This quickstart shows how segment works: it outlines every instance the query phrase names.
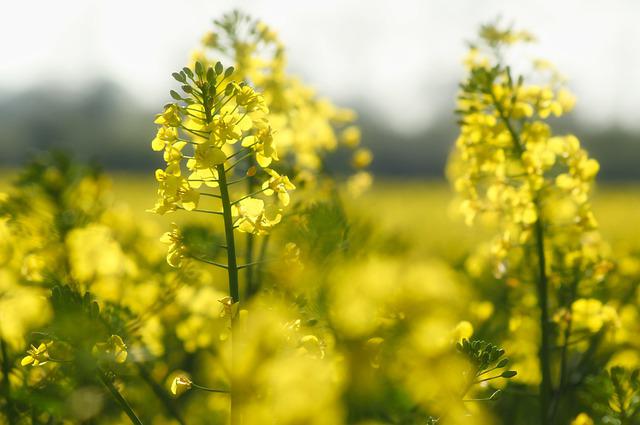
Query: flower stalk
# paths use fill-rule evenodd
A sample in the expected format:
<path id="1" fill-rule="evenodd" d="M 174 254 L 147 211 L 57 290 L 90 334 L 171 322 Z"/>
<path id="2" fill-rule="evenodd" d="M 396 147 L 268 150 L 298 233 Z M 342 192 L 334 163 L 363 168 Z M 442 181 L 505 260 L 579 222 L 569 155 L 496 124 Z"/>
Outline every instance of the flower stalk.
<path id="1" fill-rule="evenodd" d="M 116 402 L 122 410 L 129 418 L 134 425 L 143 425 L 142 421 L 141 421 L 127 401 L 113 384 L 104 374 L 102 371 L 98 371 L 98 378 L 109 391 Z"/>

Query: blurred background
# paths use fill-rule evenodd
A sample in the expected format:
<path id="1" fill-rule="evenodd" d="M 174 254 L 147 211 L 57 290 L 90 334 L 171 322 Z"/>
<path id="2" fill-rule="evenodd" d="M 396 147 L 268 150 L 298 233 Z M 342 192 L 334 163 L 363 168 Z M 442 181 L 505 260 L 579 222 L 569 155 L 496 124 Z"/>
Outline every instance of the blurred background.
<path id="1" fill-rule="evenodd" d="M 463 73 L 461 60 L 466 48 L 465 41 L 473 38 L 480 24 L 498 18 L 538 35 L 538 42 L 530 51 L 532 57 L 545 57 L 557 65 L 579 100 L 575 112 L 555 125 L 559 129 L 574 132 L 601 164 L 601 180 L 640 180 L 640 25 L 640 3 L 636 0 L 597 1 L 593 0 L 540 1 L 452 0 L 343 1 L 303 2 L 298 1 L 148 0 L 128 1 L 64 0 L 3 3 L 4 21 L 0 29 L 0 124 L 0 168 L 17 168 L 30 153 L 53 148 L 65 149 L 82 159 L 95 159 L 110 170 L 149 171 L 162 159 L 150 151 L 149 144 L 155 132 L 153 117 L 168 99 L 168 90 L 175 84 L 169 74 L 182 66 L 214 19 L 237 7 L 276 28 L 288 49 L 290 70 L 340 105 L 353 108 L 359 112 L 364 142 L 377 156 L 371 170 L 378 176 L 440 177 L 457 129 L 453 112 L 458 83 Z"/>

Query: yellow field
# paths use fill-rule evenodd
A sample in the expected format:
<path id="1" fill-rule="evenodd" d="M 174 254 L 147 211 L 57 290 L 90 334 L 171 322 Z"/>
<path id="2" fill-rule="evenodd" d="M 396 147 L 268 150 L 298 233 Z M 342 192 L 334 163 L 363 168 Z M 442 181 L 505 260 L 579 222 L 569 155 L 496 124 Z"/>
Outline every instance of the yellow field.
<path id="1" fill-rule="evenodd" d="M 451 186 L 444 180 L 418 180 L 378 179 L 370 190 L 357 199 L 344 199 L 353 212 L 363 219 L 374 221 L 381 231 L 397 235 L 410 241 L 417 253 L 448 257 L 467 252 L 469 247 L 487 238 L 490 233 L 484 234 L 477 225 L 472 230 L 466 226 L 453 207 L 454 195 Z M 593 198 L 593 207 L 603 238 L 615 247 L 621 245 L 624 249 L 640 242 L 640 185 L 633 183 L 608 183 L 597 186 Z M 147 212 L 154 204 L 157 184 L 151 175 L 124 173 L 112 173 L 114 200 L 126 204 L 136 216 L 157 221 L 165 226 L 172 221 L 179 220 L 180 213 L 163 217 Z M 16 173 L 5 171 L 0 174 L 0 190 L 6 189 Z"/>
<path id="2" fill-rule="evenodd" d="M 418 253 L 438 255 L 445 253 L 452 255 L 468 251 L 469 247 L 488 236 L 477 225 L 472 229 L 468 228 L 453 207 L 454 193 L 449 184 L 443 180 L 407 180 L 379 179 L 368 192 L 356 199 L 345 198 L 347 204 L 359 217 L 373 221 L 381 231 L 397 235 L 410 241 Z M 621 184 L 610 183 L 597 186 L 593 199 L 593 205 L 596 217 L 599 222 L 602 236 L 613 245 L 624 244 L 634 244 L 640 240 L 640 186 L 632 183 Z M 156 183 L 152 176 L 124 174 L 113 175 L 115 199 L 128 204 L 134 213 L 166 223 L 171 222 L 177 216 L 160 217 L 145 211 L 154 204 Z"/>

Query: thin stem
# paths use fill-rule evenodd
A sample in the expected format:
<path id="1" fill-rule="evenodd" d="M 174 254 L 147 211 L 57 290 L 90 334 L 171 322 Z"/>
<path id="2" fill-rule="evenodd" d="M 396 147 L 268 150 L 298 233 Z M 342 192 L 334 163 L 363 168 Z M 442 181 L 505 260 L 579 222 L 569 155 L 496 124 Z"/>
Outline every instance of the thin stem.
<path id="1" fill-rule="evenodd" d="M 490 401 L 494 401 L 489 397 L 485 398 L 467 399 L 462 399 L 463 402 L 477 402 Z"/>
<path id="2" fill-rule="evenodd" d="M 248 266 L 253 264 L 253 257 L 255 245 L 254 243 L 255 239 L 255 235 L 252 233 L 247 233 L 246 237 L 245 258 L 245 265 L 239 266 L 239 269 L 245 269 L 245 294 L 252 292 L 254 271 L 252 267 Z"/>
<path id="3" fill-rule="evenodd" d="M 246 299 L 250 299 L 257 292 L 258 288 L 262 285 L 264 273 L 264 268 L 261 267 L 256 270 L 256 280 L 255 278 L 256 285 L 253 285 L 250 291 L 247 291 Z M 265 262 L 268 249 L 268 244 L 270 239 L 270 235 L 268 234 L 263 238 L 258 258 L 259 263 Z"/>
<path id="4" fill-rule="evenodd" d="M 9 376 L 11 368 L 11 362 L 8 356 L 6 345 L 6 342 L 0 337 L 0 350 L 2 357 L 3 392 L 6 401 L 5 410 L 6 415 L 9 425 L 13 425 L 17 423 L 17 417 L 14 409 Z"/>
<path id="5" fill-rule="evenodd" d="M 268 187 L 261 189 L 253 192 L 253 193 L 248 194 L 232 202 L 231 204 L 234 205 L 242 201 L 251 197 L 259 194 L 269 189 L 269 187 Z"/>
<path id="6" fill-rule="evenodd" d="M 195 182 L 212 183 L 219 183 L 219 180 L 217 179 L 192 179 L 190 178 L 186 180 L 189 182 Z"/>
<path id="7" fill-rule="evenodd" d="M 573 323 L 572 319 L 571 308 L 576 296 L 579 279 L 576 269 L 574 271 L 575 279 L 571 282 L 570 293 L 567 305 L 569 310 L 569 314 L 563 338 L 563 343 L 561 357 L 559 392 L 561 392 L 564 388 L 568 379 L 568 347 L 572 344 L 571 339 L 572 327 Z M 554 406 L 554 416 L 557 411 L 558 402 L 556 402 Z"/>
<path id="8" fill-rule="evenodd" d="M 176 142 L 182 142 L 196 146 L 200 144 L 187 139 L 178 138 L 177 140 L 176 138 Z"/>
<path id="9" fill-rule="evenodd" d="M 223 171 L 226 172 L 230 171 L 231 170 L 240 163 L 250 156 L 253 155 L 253 152 L 251 151 L 244 155 L 239 159 L 227 168 L 225 170 L 223 167 Z"/>
<path id="10" fill-rule="evenodd" d="M 226 161 L 228 161 L 240 155 L 243 155 L 247 153 L 250 153 L 251 150 L 246 147 L 240 147 L 240 149 L 232 154 L 226 157 Z M 238 143 L 242 143 L 242 139 L 243 141 L 246 136 L 238 140 Z"/>
<path id="11" fill-rule="evenodd" d="M 263 261 L 255 261 L 250 263 L 244 264 L 238 266 L 238 269 L 243 269 L 250 268 L 253 266 L 263 264 L 269 262 L 269 261 L 265 260 Z M 272 260 L 271 261 L 275 261 L 273 260 Z"/>
<path id="12" fill-rule="evenodd" d="M 106 377 L 102 371 L 98 371 L 98 376 L 100 380 L 107 388 L 112 395 L 116 402 L 120 405 L 121 409 L 125 412 L 133 424 L 138 425 L 143 425 L 142 421 L 138 417 L 126 400 L 120 393 L 110 380 Z"/>
<path id="13" fill-rule="evenodd" d="M 249 294 L 253 292 L 254 276 L 254 271 L 252 267 L 246 266 L 253 263 L 253 258 L 255 245 L 254 243 L 255 239 L 255 235 L 252 233 L 247 233 L 246 237 L 245 258 L 245 267 L 241 266 L 238 268 L 246 268 L 245 275 L 245 298 Z M 248 176 L 247 183 L 247 193 L 251 193 L 255 188 L 256 183 L 254 176 Z M 253 161 L 254 160 L 250 159 L 250 165 L 253 165 Z"/>
<path id="14" fill-rule="evenodd" d="M 199 130 L 191 129 L 183 125 L 181 125 L 180 128 L 194 135 L 200 137 L 207 138 L 209 137 L 209 133 L 208 132 Z"/>
<path id="15" fill-rule="evenodd" d="M 250 176 L 246 176 L 246 177 L 241 178 L 228 182 L 228 186 L 230 186 L 241 182 L 246 181 L 246 180 L 251 178 Z"/>
<path id="16" fill-rule="evenodd" d="M 218 114 L 227 103 L 233 99 L 233 96 L 229 96 L 229 98 L 219 105 L 217 107 L 214 113 L 214 114 Z M 223 97 L 218 100 L 221 101 L 224 99 L 224 95 Z"/>
<path id="17" fill-rule="evenodd" d="M 195 256 L 191 256 L 190 258 L 194 259 L 201 262 L 219 267 L 224 269 L 228 269 L 228 266 L 222 263 L 217 262 L 203 258 Z"/>
<path id="18" fill-rule="evenodd" d="M 476 376 L 479 377 L 495 370 L 499 369 L 499 367 L 497 366 L 495 366 L 491 368 L 483 371 L 477 374 Z"/>
<path id="19" fill-rule="evenodd" d="M 191 211 L 203 213 L 216 215 L 220 215 L 220 216 L 224 215 L 223 212 L 215 211 L 212 210 L 196 209 L 191 210 Z M 182 208 L 180 209 L 185 209 L 183 208 Z"/>
<path id="20" fill-rule="evenodd" d="M 535 205 L 538 218 L 534 226 L 538 264 L 537 298 L 540 311 L 540 319 L 541 337 L 538 355 L 540 363 L 541 373 L 542 379 L 539 387 L 540 401 L 540 420 L 542 425 L 550 425 L 549 418 L 549 404 L 553 391 L 551 377 L 551 330 L 549 324 L 548 287 L 548 280 L 546 272 L 546 262 L 544 242 L 544 224 L 541 216 L 542 210 L 540 206 L 540 200 L 536 198 Z M 520 155 L 524 152 L 524 148 L 518 134 L 515 130 L 511 122 L 511 118 L 505 112 L 495 94 L 491 84 L 489 91 L 495 107 L 501 120 L 505 125 L 512 138 L 516 150 Z"/>
<path id="21" fill-rule="evenodd" d="M 492 380 L 502 378 L 502 375 L 498 375 L 496 376 L 495 376 L 478 380 L 477 380 L 472 383 L 476 384 Z"/>
<path id="22" fill-rule="evenodd" d="M 211 197 L 219 199 L 221 199 L 221 196 L 219 195 L 206 192 L 201 192 L 200 195 L 203 196 Z"/>
<path id="23" fill-rule="evenodd" d="M 209 392 L 218 393 L 222 393 L 229 394 L 230 392 L 229 390 L 225 390 L 217 389 L 210 388 L 198 385 L 194 383 L 191 383 L 191 386 L 196 389 Z"/>
<path id="24" fill-rule="evenodd" d="M 593 335 L 587 331 L 585 334 L 572 340 L 569 340 L 561 345 L 556 346 L 552 347 L 555 349 L 559 349 L 563 350 L 566 346 L 570 346 L 582 343 L 583 342 L 587 341 L 592 338 Z"/>

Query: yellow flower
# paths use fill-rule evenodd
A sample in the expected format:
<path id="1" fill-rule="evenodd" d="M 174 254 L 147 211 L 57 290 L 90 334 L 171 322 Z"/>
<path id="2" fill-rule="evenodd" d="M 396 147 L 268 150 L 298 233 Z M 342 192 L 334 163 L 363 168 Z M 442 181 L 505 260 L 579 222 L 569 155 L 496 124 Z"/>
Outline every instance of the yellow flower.
<path id="1" fill-rule="evenodd" d="M 571 423 L 571 425 L 594 425 L 594 423 L 592 419 L 585 413 L 580 413 Z"/>
<path id="2" fill-rule="evenodd" d="M 174 104 L 169 104 L 161 114 L 157 115 L 156 119 L 153 123 L 164 125 L 171 127 L 177 127 L 181 124 L 181 119 L 178 107 Z"/>
<path id="3" fill-rule="evenodd" d="M 355 174 L 349 177 L 347 184 L 347 189 L 351 195 L 351 196 L 355 197 L 359 196 L 371 186 L 373 181 L 373 177 L 371 173 L 364 171 L 360 171 Z"/>
<path id="4" fill-rule="evenodd" d="M 180 266 L 185 255 L 185 249 L 182 243 L 182 235 L 179 229 L 175 223 L 171 223 L 173 228 L 171 232 L 167 232 L 161 237 L 160 241 L 165 244 L 169 245 L 167 256 L 167 263 L 173 267 L 180 267 Z"/>
<path id="5" fill-rule="evenodd" d="M 35 366 L 39 366 L 47 363 L 50 359 L 49 355 L 48 350 L 54 342 L 52 341 L 42 343 L 37 347 L 31 344 L 31 348 L 27 351 L 27 355 L 21 361 L 21 365 L 24 366 L 30 365 Z"/>
<path id="6" fill-rule="evenodd" d="M 106 342 L 100 343 L 96 343 L 92 350 L 94 355 L 102 357 L 106 359 L 112 360 L 118 363 L 124 363 L 128 357 L 127 347 L 121 337 L 117 335 L 112 335 Z"/>
<path id="7" fill-rule="evenodd" d="M 452 339 L 457 342 L 459 342 L 463 339 L 468 339 L 472 336 L 474 331 L 473 327 L 471 323 L 467 321 L 460 321 L 456 326 L 452 334 Z"/>
<path id="8" fill-rule="evenodd" d="M 305 335 L 300 339 L 299 344 L 299 348 L 298 352 L 309 356 L 313 358 L 321 359 L 325 357 L 325 349 L 323 344 L 317 336 L 313 335 Z"/>
<path id="9" fill-rule="evenodd" d="M 610 306 L 603 305 L 601 301 L 593 298 L 582 298 L 577 300 L 572 304 L 571 309 L 574 325 L 576 329 L 586 329 L 593 333 L 598 332 L 604 326 L 618 321 L 617 312 Z"/>
<path id="10" fill-rule="evenodd" d="M 185 142 L 176 142 L 174 143 L 169 143 L 165 144 L 164 150 L 163 157 L 166 163 L 169 164 L 180 162 L 183 158 L 182 150 L 183 150 L 187 143 Z"/>
<path id="11" fill-rule="evenodd" d="M 223 164 L 227 158 L 224 152 L 219 148 L 205 142 L 204 144 L 200 144 L 195 147 L 194 157 L 187 161 L 187 166 L 190 170 L 211 169 L 220 164 Z"/>
<path id="12" fill-rule="evenodd" d="M 255 92 L 253 88 L 247 85 L 241 85 L 235 84 L 235 98 L 236 104 L 245 108 L 248 112 L 252 112 L 258 110 L 264 112 L 269 112 L 265 104 L 263 97 L 259 94 Z"/>
<path id="13" fill-rule="evenodd" d="M 178 396 L 182 394 L 191 389 L 193 383 L 189 377 L 185 376 L 178 376 L 173 379 L 171 383 L 170 389 L 171 395 Z"/>
<path id="14" fill-rule="evenodd" d="M 360 148 L 354 152 L 352 160 L 352 167 L 359 169 L 369 166 L 373 159 L 373 155 L 369 149 L 364 148 Z"/>
<path id="15" fill-rule="evenodd" d="M 349 126 L 343 130 L 341 136 L 343 143 L 347 146 L 351 148 L 355 148 L 360 144 L 361 138 L 361 133 L 360 129 L 356 126 Z"/>
<path id="16" fill-rule="evenodd" d="M 275 193 L 280 201 L 284 206 L 289 206 L 290 198 L 288 191 L 293 190 L 296 188 L 290 181 L 287 176 L 280 176 L 275 170 L 269 169 L 265 169 L 265 172 L 271 176 L 269 180 L 263 183 L 264 195 L 270 196 Z"/>
<path id="17" fill-rule="evenodd" d="M 241 121 L 241 117 L 234 113 L 235 114 L 221 115 L 223 116 L 218 115 L 214 117 L 211 126 L 211 132 L 210 141 L 217 146 L 221 146 L 225 143 L 234 144 L 241 138 L 244 124 L 247 121 Z"/>
<path id="18" fill-rule="evenodd" d="M 178 139 L 178 132 L 176 127 L 163 126 L 158 129 L 156 137 L 152 141 L 152 149 L 155 151 L 161 151 L 169 145 L 174 142 Z"/>
<path id="19" fill-rule="evenodd" d="M 281 210 L 273 205 L 265 208 L 265 204 L 263 200 L 249 197 L 232 206 L 232 214 L 236 219 L 235 224 L 241 232 L 260 234 L 265 234 L 274 225 L 280 222 L 281 216 Z"/>
<path id="20" fill-rule="evenodd" d="M 272 132 L 270 127 L 266 127 L 259 130 L 255 136 L 246 137 L 242 144 L 243 147 L 252 147 L 256 153 L 256 160 L 259 165 L 264 168 L 269 166 L 273 160 L 278 160 L 278 157 Z"/>
<path id="21" fill-rule="evenodd" d="M 217 301 L 222 305 L 222 309 L 220 313 L 220 318 L 230 318 L 234 316 L 237 311 L 238 306 L 238 302 L 234 302 L 232 297 L 228 296 L 220 299 Z"/>

